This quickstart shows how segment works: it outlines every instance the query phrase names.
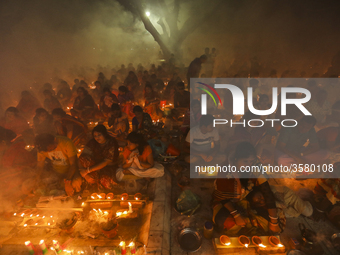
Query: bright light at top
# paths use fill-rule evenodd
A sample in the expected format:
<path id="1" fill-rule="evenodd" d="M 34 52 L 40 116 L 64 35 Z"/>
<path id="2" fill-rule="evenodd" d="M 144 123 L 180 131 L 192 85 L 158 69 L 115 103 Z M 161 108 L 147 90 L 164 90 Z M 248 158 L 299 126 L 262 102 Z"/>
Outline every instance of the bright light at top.
<path id="1" fill-rule="evenodd" d="M 150 17 L 148 16 L 150 16 L 150 12 L 148 10 L 146 13 L 146 16 Z"/>

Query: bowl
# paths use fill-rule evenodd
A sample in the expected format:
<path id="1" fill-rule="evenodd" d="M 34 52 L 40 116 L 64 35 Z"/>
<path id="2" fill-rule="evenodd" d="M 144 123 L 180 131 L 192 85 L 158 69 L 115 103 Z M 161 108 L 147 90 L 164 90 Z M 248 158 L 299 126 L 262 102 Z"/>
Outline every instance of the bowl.
<path id="1" fill-rule="evenodd" d="M 202 239 L 200 235 L 196 230 L 189 228 L 184 228 L 179 234 L 178 238 L 178 242 L 182 250 L 186 252 L 194 252 L 198 251 L 201 247 L 202 241 Z"/>

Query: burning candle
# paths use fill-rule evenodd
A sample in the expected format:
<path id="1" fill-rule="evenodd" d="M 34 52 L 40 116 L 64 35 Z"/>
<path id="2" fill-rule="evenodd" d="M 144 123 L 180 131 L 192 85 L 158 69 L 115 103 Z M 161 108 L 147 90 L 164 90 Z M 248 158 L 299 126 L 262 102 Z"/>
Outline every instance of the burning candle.
<path id="1" fill-rule="evenodd" d="M 280 247 L 278 248 L 284 247 L 280 242 L 280 241 L 277 237 L 273 236 L 270 236 L 268 240 L 270 244 L 274 247 Z"/>
<path id="2" fill-rule="evenodd" d="M 91 200 L 92 199 L 94 200 L 98 198 L 98 194 L 97 193 L 93 193 L 91 196 Z"/>
<path id="3" fill-rule="evenodd" d="M 109 193 L 106 195 L 106 199 L 113 199 L 114 195 L 113 193 Z"/>
<path id="4" fill-rule="evenodd" d="M 132 207 L 132 205 L 129 201 L 128 203 L 129 207 L 129 211 L 127 212 L 132 213 L 133 212 Z"/>
<path id="5" fill-rule="evenodd" d="M 121 253 L 122 255 L 126 254 L 126 246 L 124 241 L 121 241 L 119 245 L 121 248 Z"/>
<path id="6" fill-rule="evenodd" d="M 106 194 L 105 193 L 101 193 L 101 194 L 97 196 L 101 199 L 105 199 L 106 198 Z"/>
<path id="7" fill-rule="evenodd" d="M 253 244 L 259 247 L 266 248 L 264 247 L 267 247 L 262 244 L 262 240 L 261 238 L 257 236 L 253 236 L 252 239 Z"/>
<path id="8" fill-rule="evenodd" d="M 34 246 L 33 245 L 30 241 L 26 241 L 25 244 L 30 254 L 34 254 L 35 250 L 34 252 Z"/>
<path id="9" fill-rule="evenodd" d="M 121 196 L 121 200 L 128 200 L 129 197 L 127 193 L 123 193 Z"/>
<path id="10" fill-rule="evenodd" d="M 144 254 L 147 254 L 146 245 L 144 245 Z"/>
<path id="11" fill-rule="evenodd" d="M 136 254 L 135 243 L 134 242 L 130 242 L 130 244 L 129 245 L 131 254 Z"/>
<path id="12" fill-rule="evenodd" d="M 39 244 L 40 247 L 43 252 L 43 254 L 47 253 L 47 251 L 48 251 L 45 243 L 44 240 L 41 240 Z"/>
<path id="13" fill-rule="evenodd" d="M 53 242 L 53 245 L 55 250 L 58 254 L 62 252 L 62 250 L 58 241 L 56 240 L 51 241 Z"/>

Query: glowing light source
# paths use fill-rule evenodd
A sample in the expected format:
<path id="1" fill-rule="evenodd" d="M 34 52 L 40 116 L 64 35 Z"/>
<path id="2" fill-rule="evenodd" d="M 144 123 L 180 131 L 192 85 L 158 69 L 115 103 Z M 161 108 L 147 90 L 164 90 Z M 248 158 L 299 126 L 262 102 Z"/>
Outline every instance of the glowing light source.
<path id="1" fill-rule="evenodd" d="M 283 247 L 283 245 L 281 244 L 276 245 L 279 247 Z"/>
<path id="2" fill-rule="evenodd" d="M 265 248 L 266 248 L 266 246 L 262 244 L 259 244 L 260 247 Z"/>
<path id="3" fill-rule="evenodd" d="M 248 248 L 248 244 L 243 245 L 247 248 Z"/>
<path id="4" fill-rule="evenodd" d="M 148 18 L 150 16 L 150 12 L 148 11 L 145 13 Z"/>

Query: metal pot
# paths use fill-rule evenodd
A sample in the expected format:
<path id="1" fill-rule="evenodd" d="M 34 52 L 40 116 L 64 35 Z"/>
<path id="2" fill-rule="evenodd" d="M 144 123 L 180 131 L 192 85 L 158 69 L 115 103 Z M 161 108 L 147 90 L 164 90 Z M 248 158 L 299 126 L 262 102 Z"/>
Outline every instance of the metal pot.
<path id="1" fill-rule="evenodd" d="M 180 233 L 178 237 L 178 242 L 182 250 L 183 250 L 186 252 L 194 252 L 198 251 L 201 247 L 202 241 L 202 239 L 200 235 L 196 230 L 189 228 L 184 228 Z"/>

